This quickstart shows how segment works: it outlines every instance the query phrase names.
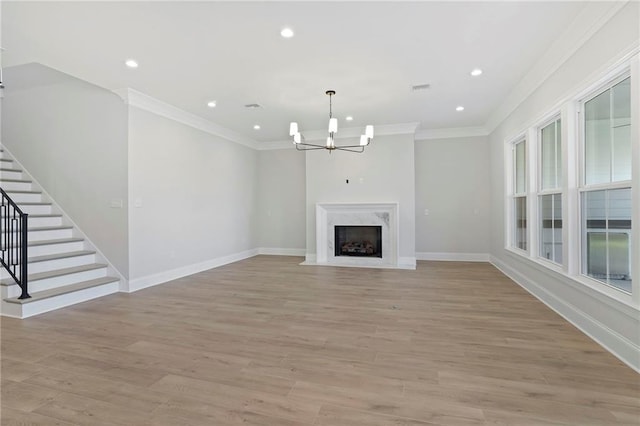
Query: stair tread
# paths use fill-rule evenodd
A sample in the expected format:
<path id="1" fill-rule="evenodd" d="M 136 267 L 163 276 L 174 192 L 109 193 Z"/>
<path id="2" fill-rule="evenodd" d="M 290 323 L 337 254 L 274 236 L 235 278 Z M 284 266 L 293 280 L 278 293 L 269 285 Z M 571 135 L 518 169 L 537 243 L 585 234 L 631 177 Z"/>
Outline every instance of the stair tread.
<path id="1" fill-rule="evenodd" d="M 73 226 L 69 225 L 59 225 L 59 226 L 39 227 L 29 227 L 28 230 L 29 232 L 38 231 L 51 231 L 60 230 L 73 229 Z"/>
<path id="2" fill-rule="evenodd" d="M 73 229 L 73 226 L 69 225 L 60 225 L 58 226 L 36 227 L 28 227 L 28 232 L 50 231 L 64 230 Z M 14 229 L 18 232 L 21 228 L 22 227 L 18 226 Z M 1 233 L 4 234 L 4 232 Z"/>
<path id="3" fill-rule="evenodd" d="M 12 183 L 34 183 L 30 180 L 16 179 L 10 179 L 0 178 L 0 184 L 1 182 Z"/>
<path id="4" fill-rule="evenodd" d="M 20 304 L 26 304 L 53 297 L 101 285 L 119 281 L 120 278 L 108 276 L 85 281 L 65 286 L 58 287 L 53 289 L 45 290 L 38 292 L 31 293 L 31 298 L 25 299 L 18 299 L 17 297 L 4 299 L 6 302 Z"/>
<path id="5" fill-rule="evenodd" d="M 16 169 L 10 168 L 0 167 L 0 171 L 17 172 L 22 172 L 22 170 L 20 169 Z"/>
<path id="6" fill-rule="evenodd" d="M 28 259 L 28 263 L 34 263 L 52 260 L 63 259 L 81 256 L 88 255 L 93 255 L 97 253 L 95 251 L 87 250 L 82 250 L 78 251 L 74 251 L 54 254 L 38 256 L 31 257 Z"/>
<path id="7" fill-rule="evenodd" d="M 49 202 L 25 202 L 19 201 L 21 202 L 16 202 L 17 205 L 45 205 L 50 206 L 53 204 Z"/>
<path id="8" fill-rule="evenodd" d="M 62 214 L 50 213 L 52 214 L 29 214 L 29 218 L 55 218 L 62 217 Z"/>
<path id="9" fill-rule="evenodd" d="M 32 241 L 28 242 L 28 247 L 35 246 L 47 245 L 64 243 L 79 242 L 84 241 L 84 239 L 79 237 L 74 237 L 70 238 L 54 239 L 50 240 Z"/>
<path id="10" fill-rule="evenodd" d="M 25 190 L 5 190 L 6 193 L 21 194 L 37 194 L 41 195 L 42 193 L 41 191 Z"/>
<path id="11" fill-rule="evenodd" d="M 30 282 L 56 277 L 82 272 L 90 271 L 107 267 L 106 264 L 93 263 L 93 264 L 84 265 L 59 269 L 55 270 L 37 273 L 33 274 L 29 274 L 28 281 Z M 12 285 L 16 283 L 11 279 L 6 279 L 1 282 L 2 285 Z"/>

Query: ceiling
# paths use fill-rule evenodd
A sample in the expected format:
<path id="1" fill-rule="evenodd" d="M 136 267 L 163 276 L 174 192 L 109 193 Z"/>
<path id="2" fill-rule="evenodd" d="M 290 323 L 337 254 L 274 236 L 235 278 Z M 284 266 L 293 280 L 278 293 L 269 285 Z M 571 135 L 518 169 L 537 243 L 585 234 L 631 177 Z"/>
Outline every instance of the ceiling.
<path id="1" fill-rule="evenodd" d="M 129 87 L 218 124 L 259 142 L 287 140 L 289 121 L 298 121 L 301 131 L 325 129 L 328 119 L 328 99 L 324 90 L 334 89 L 333 110 L 342 128 L 418 122 L 418 130 L 482 126 L 585 6 L 586 2 L 270 2 L 194 2 L 174 1 L 152 2 L 2 2 L 2 8 L 3 67 L 38 62 L 111 90 Z M 279 35 L 283 27 L 291 27 L 296 35 L 288 40 Z M 139 63 L 138 69 L 128 69 L 123 62 L 131 57 Z M 411 85 L 431 84 L 428 90 L 411 91 Z M 484 71 L 480 77 L 472 77 L 469 72 L 476 67 Z M 263 106 L 257 109 L 244 108 L 253 102 Z M 206 107 L 209 100 L 218 102 L 215 108 Z M 351 123 L 343 119 L 348 115 L 354 116 Z M 455 111 L 462 104 L 464 111 Z"/>

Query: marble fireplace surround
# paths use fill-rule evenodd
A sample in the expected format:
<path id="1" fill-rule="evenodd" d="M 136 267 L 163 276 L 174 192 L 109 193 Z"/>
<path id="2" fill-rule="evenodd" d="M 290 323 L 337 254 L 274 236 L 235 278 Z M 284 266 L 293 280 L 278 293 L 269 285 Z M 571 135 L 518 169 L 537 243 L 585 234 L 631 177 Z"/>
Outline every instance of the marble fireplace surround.
<path id="1" fill-rule="evenodd" d="M 316 264 L 321 264 L 343 266 L 349 266 L 398 268 L 399 237 L 398 210 L 400 205 L 396 202 L 389 202 L 385 203 L 316 203 Z M 336 256 L 334 247 L 335 233 L 334 226 L 348 226 L 350 225 L 381 226 L 382 234 L 382 258 L 362 257 Z"/>

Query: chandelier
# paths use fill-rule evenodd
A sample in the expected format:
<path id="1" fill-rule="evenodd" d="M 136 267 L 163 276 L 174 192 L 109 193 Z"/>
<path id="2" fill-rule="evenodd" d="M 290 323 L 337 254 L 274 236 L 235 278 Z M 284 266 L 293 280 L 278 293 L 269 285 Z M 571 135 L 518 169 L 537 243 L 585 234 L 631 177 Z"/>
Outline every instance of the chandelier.
<path id="1" fill-rule="evenodd" d="M 328 90 L 324 93 L 329 96 L 329 123 L 328 130 L 329 134 L 324 145 L 310 143 L 306 142 L 304 138 L 299 131 L 297 122 L 290 122 L 290 134 L 293 138 L 293 142 L 297 150 L 302 151 L 324 149 L 328 150 L 330 153 L 335 150 L 347 151 L 360 153 L 364 152 L 364 148 L 369 145 L 373 138 L 373 126 L 368 124 L 365 128 L 365 133 L 360 136 L 360 140 L 358 145 L 335 145 L 335 135 L 338 130 L 338 123 L 337 118 L 332 118 L 332 97 L 337 93 L 333 90 Z"/>

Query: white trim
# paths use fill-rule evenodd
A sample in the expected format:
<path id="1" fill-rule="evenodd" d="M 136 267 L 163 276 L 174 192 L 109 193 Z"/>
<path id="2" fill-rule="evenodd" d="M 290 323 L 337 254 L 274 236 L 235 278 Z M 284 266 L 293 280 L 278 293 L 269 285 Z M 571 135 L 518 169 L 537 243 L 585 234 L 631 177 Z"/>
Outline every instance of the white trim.
<path id="1" fill-rule="evenodd" d="M 404 123 L 384 125 L 379 125 L 375 126 L 375 134 L 372 143 L 375 143 L 376 137 L 383 136 L 406 134 L 415 134 L 416 130 L 419 125 L 418 121 L 409 123 Z M 340 129 L 338 133 L 335 134 L 335 139 L 358 138 L 364 131 L 364 126 L 362 127 L 352 127 Z M 319 140 L 325 140 L 327 137 L 327 130 L 311 130 L 303 132 L 304 139 L 308 141 Z M 289 144 L 293 144 L 290 141 Z"/>
<path id="2" fill-rule="evenodd" d="M 212 259 L 202 262 L 184 266 L 177 268 L 146 276 L 129 280 L 128 293 L 131 293 L 146 288 L 161 284 L 190 275 L 242 260 L 258 255 L 258 248 L 249 250 Z"/>
<path id="3" fill-rule="evenodd" d="M 191 113 L 137 91 L 129 88 L 117 89 L 112 91 L 123 99 L 122 100 L 130 106 L 138 108 L 164 117 L 208 133 L 245 146 L 255 149 L 258 144 L 256 140 L 244 136 L 236 132 Z"/>
<path id="4" fill-rule="evenodd" d="M 477 126 L 473 127 L 446 128 L 418 130 L 415 134 L 415 141 L 424 140 L 443 139 L 485 136 L 489 135 L 490 132 L 483 126 Z"/>
<path id="5" fill-rule="evenodd" d="M 505 100 L 490 116 L 484 126 L 490 133 L 527 99 L 568 60 L 628 2 L 589 2 L 567 29 L 554 43 L 510 93 Z"/>
<path id="6" fill-rule="evenodd" d="M 439 252 L 419 252 L 415 254 L 417 260 L 432 261 L 449 261 L 472 262 L 490 262 L 490 255 L 487 253 L 461 253 Z"/>
<path id="7" fill-rule="evenodd" d="M 259 151 L 274 150 L 291 149 L 295 149 L 294 141 L 288 141 L 284 141 L 262 142 L 258 142 L 254 148 Z"/>
<path id="8" fill-rule="evenodd" d="M 306 249 L 286 248 L 280 248 L 262 247 L 257 249 L 259 255 L 271 255 L 286 256 L 290 256 L 305 257 Z"/>
<path id="9" fill-rule="evenodd" d="M 533 281 L 495 256 L 491 256 L 490 261 L 495 267 L 532 295 L 561 316 L 637 372 L 640 372 L 640 346 L 626 338 L 568 302 L 561 299 L 549 291 L 542 285 Z M 626 309 L 622 309 L 609 303 L 608 308 L 614 309 L 628 316 Z M 596 299 L 605 302 L 606 300 Z M 637 322 L 637 313 L 635 317 Z"/>

